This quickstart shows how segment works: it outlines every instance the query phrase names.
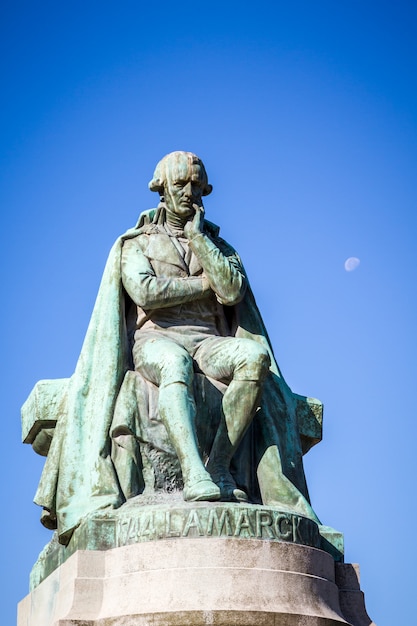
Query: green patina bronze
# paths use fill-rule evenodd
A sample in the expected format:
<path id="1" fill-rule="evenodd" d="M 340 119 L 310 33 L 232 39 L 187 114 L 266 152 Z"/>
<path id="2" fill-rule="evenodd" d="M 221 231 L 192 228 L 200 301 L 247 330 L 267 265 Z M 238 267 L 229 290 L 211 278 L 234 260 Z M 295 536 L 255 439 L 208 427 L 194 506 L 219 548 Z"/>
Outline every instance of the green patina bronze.
<path id="1" fill-rule="evenodd" d="M 202 161 L 192 153 L 174 152 L 161 159 L 149 187 L 161 195 L 158 207 L 141 214 L 137 226 L 120 237 L 111 249 L 76 369 L 71 379 L 38 382 L 22 409 L 23 439 L 47 458 L 34 502 L 43 507 L 42 521 L 48 528 L 56 528 L 59 543 L 67 546 L 82 520 L 118 509 L 130 511 L 153 494 L 182 492 L 185 502 L 229 502 L 239 506 L 262 506 L 320 524 L 310 504 L 301 456 L 321 439 L 322 403 L 293 393 L 282 377 L 238 253 L 219 236 L 219 228 L 205 219 L 202 197 L 212 192 Z M 322 527 L 322 538 L 330 534 Z"/>

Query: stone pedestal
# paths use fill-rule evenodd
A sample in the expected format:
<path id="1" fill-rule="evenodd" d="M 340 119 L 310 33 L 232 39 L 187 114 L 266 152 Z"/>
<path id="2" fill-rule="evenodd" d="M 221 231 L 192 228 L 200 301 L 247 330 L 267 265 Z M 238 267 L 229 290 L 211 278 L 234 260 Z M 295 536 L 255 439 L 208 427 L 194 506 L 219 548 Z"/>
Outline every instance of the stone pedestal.
<path id="1" fill-rule="evenodd" d="M 77 531 L 72 547 L 66 548 L 53 544 L 41 556 L 32 576 L 32 592 L 18 605 L 18 626 L 200 626 L 213 624 L 220 626 L 370 626 L 372 622 L 367 615 L 356 569 L 351 565 L 337 563 L 329 553 L 317 547 L 319 539 L 316 525 L 308 520 L 256 506 L 226 505 L 209 506 L 202 504 L 170 510 L 163 516 L 159 507 L 140 508 L 137 518 L 126 510 L 119 514 L 113 525 L 111 514 L 87 520 Z M 307 540 L 311 545 L 300 545 L 300 539 Z M 105 545 L 110 539 L 116 547 Z"/>
<path id="2" fill-rule="evenodd" d="M 31 592 L 18 606 L 18 626 L 197 626 L 211 624 L 218 626 L 366 626 L 373 624 L 366 612 L 357 569 L 342 562 L 343 536 L 329 528 L 319 527 L 311 520 L 274 508 L 250 504 L 212 503 L 184 503 L 180 497 L 171 497 L 168 502 L 146 502 L 143 498 L 134 499 L 116 511 L 97 512 L 84 520 L 76 531 L 67 547 L 62 546 L 54 539 L 42 552 L 31 573 Z"/>
<path id="3" fill-rule="evenodd" d="M 175 539 L 131 545 L 106 551 L 78 551 L 50 575 L 19 604 L 18 626 L 196 626 L 212 624 L 227 626 L 338 626 L 344 625 L 369 626 L 373 623 L 367 615 L 354 569 L 351 565 L 335 564 L 330 555 L 318 549 L 292 544 L 254 540 L 193 538 L 186 541 Z M 337 581 L 348 582 L 347 588 L 338 588 Z"/>

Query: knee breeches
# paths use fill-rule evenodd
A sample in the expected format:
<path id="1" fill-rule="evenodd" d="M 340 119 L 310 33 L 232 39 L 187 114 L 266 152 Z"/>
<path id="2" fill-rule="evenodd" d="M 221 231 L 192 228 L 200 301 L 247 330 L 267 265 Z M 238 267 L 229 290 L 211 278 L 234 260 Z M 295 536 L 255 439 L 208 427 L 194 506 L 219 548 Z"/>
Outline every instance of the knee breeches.
<path id="1" fill-rule="evenodd" d="M 175 382 L 180 382 L 188 385 L 192 383 L 194 371 L 194 361 L 203 373 L 215 379 L 228 383 L 232 380 L 246 380 L 262 382 L 269 371 L 270 359 L 269 354 L 263 346 L 254 340 L 242 338 L 210 336 L 203 340 L 192 356 L 179 341 L 164 336 L 163 332 L 143 332 L 135 343 L 133 351 L 135 367 L 147 380 L 159 386 L 166 386 Z"/>

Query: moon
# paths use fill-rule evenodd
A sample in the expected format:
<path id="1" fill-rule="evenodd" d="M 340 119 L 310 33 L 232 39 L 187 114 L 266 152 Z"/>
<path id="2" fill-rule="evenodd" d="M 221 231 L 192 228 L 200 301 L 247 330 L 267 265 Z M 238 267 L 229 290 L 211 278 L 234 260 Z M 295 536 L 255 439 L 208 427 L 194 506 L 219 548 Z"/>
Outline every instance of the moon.
<path id="1" fill-rule="evenodd" d="M 348 258 L 347 258 L 344 264 L 344 269 L 348 272 L 354 271 L 360 264 L 360 259 L 356 257 L 350 257 Z"/>

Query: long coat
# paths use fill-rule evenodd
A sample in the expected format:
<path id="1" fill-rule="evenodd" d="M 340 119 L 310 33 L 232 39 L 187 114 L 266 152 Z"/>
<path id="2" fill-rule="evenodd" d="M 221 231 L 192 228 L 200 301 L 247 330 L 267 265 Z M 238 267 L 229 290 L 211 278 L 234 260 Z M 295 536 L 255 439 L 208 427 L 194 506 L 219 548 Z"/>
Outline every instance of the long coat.
<path id="1" fill-rule="evenodd" d="M 103 508 L 121 506 L 126 498 L 126 489 L 122 489 L 111 451 L 111 434 L 117 437 L 121 432 L 120 406 L 115 423 L 115 409 L 126 374 L 132 369 L 129 314 L 132 304 L 122 284 L 121 267 L 122 248 L 125 241 L 136 237 L 161 219 L 161 208 L 143 213 L 136 227 L 128 231 L 117 240 L 109 254 L 93 311 L 77 365 L 60 405 L 57 425 L 35 498 L 35 502 L 56 515 L 60 542 L 66 544 L 84 516 Z M 296 409 L 296 398 L 283 378 L 274 357 L 267 333 L 249 285 L 243 300 L 234 306 L 226 307 L 231 333 L 237 337 L 246 337 L 262 343 L 271 355 L 270 374 L 265 382 L 261 405 L 246 436 L 240 457 L 236 460 L 235 469 L 239 482 L 245 485 L 253 499 L 317 520 L 309 501 L 302 460 L 302 453 Z M 205 230 L 212 242 L 232 256 L 237 253 L 218 236 L 219 228 L 206 221 Z M 127 431 L 134 437 L 140 436 L 131 418 L 126 416 Z M 140 476 L 130 492 L 133 496 L 144 483 Z"/>

